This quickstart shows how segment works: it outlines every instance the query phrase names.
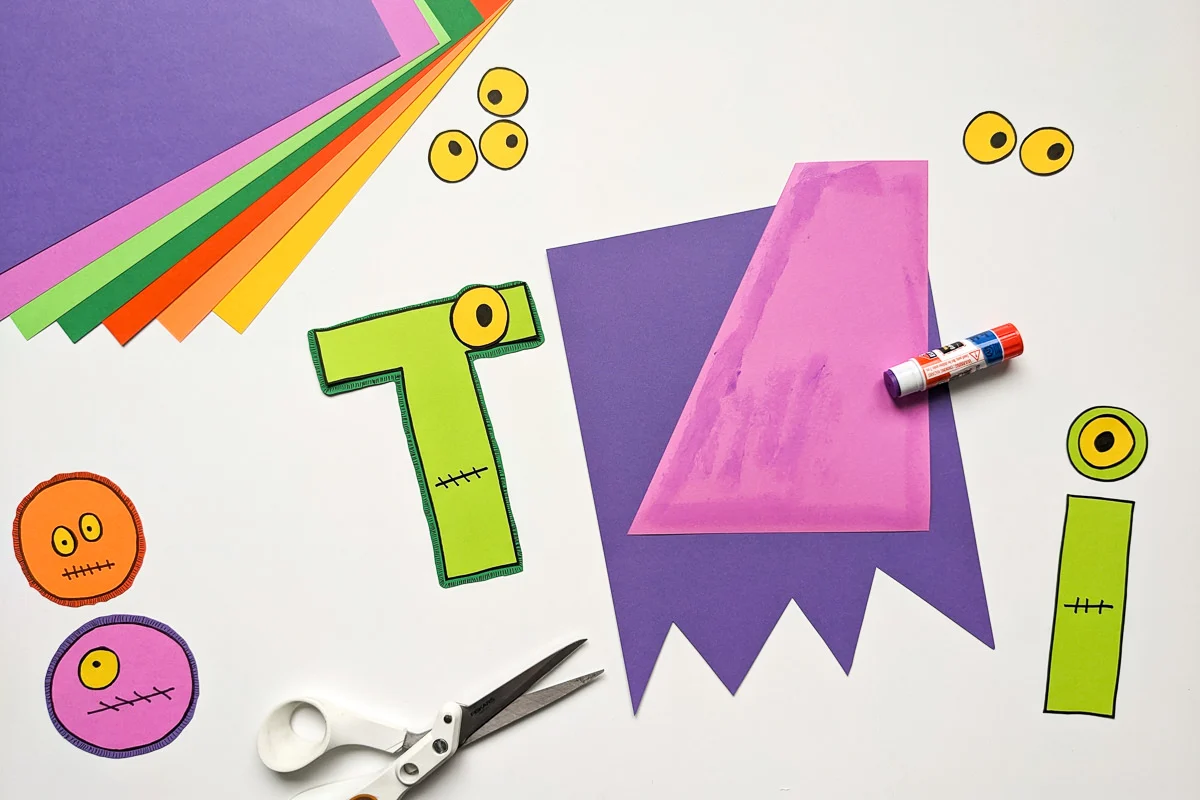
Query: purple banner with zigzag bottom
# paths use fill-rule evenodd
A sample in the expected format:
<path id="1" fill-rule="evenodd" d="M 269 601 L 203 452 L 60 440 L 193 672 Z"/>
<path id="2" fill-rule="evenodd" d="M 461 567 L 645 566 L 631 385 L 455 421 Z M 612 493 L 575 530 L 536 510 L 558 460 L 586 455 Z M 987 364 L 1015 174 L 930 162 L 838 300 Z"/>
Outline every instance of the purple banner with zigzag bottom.
<path id="1" fill-rule="evenodd" d="M 627 532 L 773 210 L 767 208 L 550 250 L 548 255 L 634 710 L 638 707 L 671 623 L 676 624 L 731 692 L 736 691 L 788 603 L 794 598 L 847 674 L 851 669 L 875 569 L 883 570 L 989 647 L 994 645 L 950 396 L 945 386 L 929 393 L 931 503 L 930 530 L 913 533 L 712 534 L 632 537 Z M 929 304 L 929 347 L 940 344 L 932 298 Z"/>

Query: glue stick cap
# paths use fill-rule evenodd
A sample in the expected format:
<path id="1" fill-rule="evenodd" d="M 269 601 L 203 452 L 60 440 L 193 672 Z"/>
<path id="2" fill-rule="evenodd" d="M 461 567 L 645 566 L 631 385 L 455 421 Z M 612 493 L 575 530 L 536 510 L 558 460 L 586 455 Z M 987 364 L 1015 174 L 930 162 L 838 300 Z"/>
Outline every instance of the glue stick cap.
<path id="1" fill-rule="evenodd" d="M 1003 356 L 1005 360 L 1016 357 L 1023 353 L 1024 346 L 1022 337 L 1018 330 L 1010 323 L 1006 323 L 991 330 L 997 337 L 1003 349 Z"/>
<path id="2" fill-rule="evenodd" d="M 884 372 L 884 381 L 890 396 L 895 399 L 920 391 L 925 388 L 925 376 L 915 359 L 911 359 Z"/>

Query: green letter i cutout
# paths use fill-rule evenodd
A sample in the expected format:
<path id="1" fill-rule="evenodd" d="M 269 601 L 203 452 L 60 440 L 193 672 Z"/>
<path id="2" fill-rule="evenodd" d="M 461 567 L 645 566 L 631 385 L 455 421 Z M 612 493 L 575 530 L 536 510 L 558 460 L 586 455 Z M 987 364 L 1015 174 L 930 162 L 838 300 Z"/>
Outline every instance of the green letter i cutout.
<path id="1" fill-rule="evenodd" d="M 1114 717 L 1122 648 L 1128 564 L 1134 503 L 1130 501 L 1068 495 L 1060 559 L 1044 712 L 1084 714 Z"/>
<path id="2" fill-rule="evenodd" d="M 1127 595 L 1128 571 L 1134 503 L 1128 500 L 1068 495 L 1059 564 L 1044 709 L 1047 713 L 1081 714 L 1114 718 L 1121 661 Z M 1079 413 L 1068 430 L 1067 451 L 1071 464 L 1080 475 L 1099 482 L 1119 481 L 1133 474 L 1142 465 L 1149 447 L 1146 426 L 1132 413 L 1116 406 L 1094 406 Z"/>
<path id="3" fill-rule="evenodd" d="M 508 500 L 500 457 L 473 362 L 478 358 L 492 357 L 539 346 L 544 339 L 527 283 L 516 282 L 497 286 L 468 286 L 455 296 L 369 316 L 309 333 L 309 344 L 322 392 L 332 395 L 390 382 L 396 383 L 403 422 L 434 547 L 439 582 L 444 588 L 522 571 L 522 556 Z"/>

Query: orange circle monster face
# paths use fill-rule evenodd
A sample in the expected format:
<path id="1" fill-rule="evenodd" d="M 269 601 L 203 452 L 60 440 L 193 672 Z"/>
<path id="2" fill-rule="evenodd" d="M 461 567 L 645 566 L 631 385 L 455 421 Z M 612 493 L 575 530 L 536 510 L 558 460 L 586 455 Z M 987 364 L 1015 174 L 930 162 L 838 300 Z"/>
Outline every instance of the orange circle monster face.
<path id="1" fill-rule="evenodd" d="M 141 522 L 133 503 L 113 482 L 101 476 L 89 473 L 59 474 L 34 488 L 19 505 L 13 527 L 14 552 L 30 585 L 50 600 L 65 606 L 82 606 L 106 601 L 123 593 L 132 583 L 142 563 L 145 545 Z"/>

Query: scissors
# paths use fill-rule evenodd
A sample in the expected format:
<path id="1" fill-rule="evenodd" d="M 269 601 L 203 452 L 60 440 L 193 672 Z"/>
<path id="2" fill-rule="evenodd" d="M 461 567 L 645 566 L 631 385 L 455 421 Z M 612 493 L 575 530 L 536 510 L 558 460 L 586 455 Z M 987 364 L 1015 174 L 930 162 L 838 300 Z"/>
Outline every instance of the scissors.
<path id="1" fill-rule="evenodd" d="M 379 775 L 352 778 L 303 791 L 292 800 L 311 799 L 317 795 L 344 800 L 396 800 L 444 764 L 462 748 L 566 697 L 601 676 L 603 669 L 536 691 L 526 693 L 587 640 L 581 638 L 550 655 L 469 706 L 449 701 L 441 709 L 433 725 L 426 732 L 418 733 L 376 722 L 322 700 L 307 697 L 290 700 L 273 709 L 260 728 L 257 751 L 265 766 L 277 772 L 294 772 L 312 763 L 329 751 L 345 745 L 358 745 L 399 756 Z M 290 724 L 295 711 L 306 707 L 319 713 L 325 722 L 324 736 L 317 742 L 300 737 Z"/>

